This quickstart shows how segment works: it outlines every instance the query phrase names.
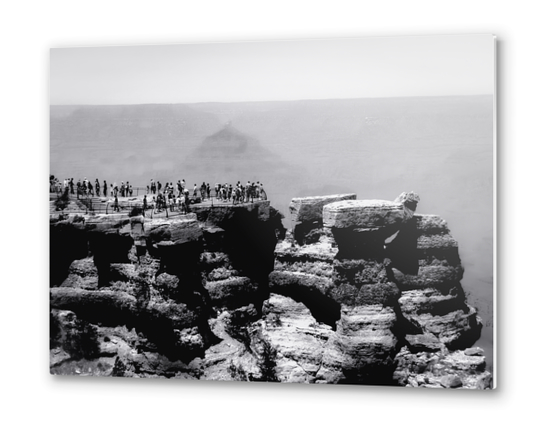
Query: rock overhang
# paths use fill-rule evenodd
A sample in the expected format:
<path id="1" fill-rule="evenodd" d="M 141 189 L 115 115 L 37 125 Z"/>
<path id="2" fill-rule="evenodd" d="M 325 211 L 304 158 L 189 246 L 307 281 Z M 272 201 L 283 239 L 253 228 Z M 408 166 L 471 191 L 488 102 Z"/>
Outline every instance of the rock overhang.
<path id="1" fill-rule="evenodd" d="M 373 229 L 379 229 L 400 224 L 405 221 L 405 216 L 403 204 L 396 202 L 384 200 L 345 200 L 328 204 L 323 207 L 323 223 L 324 227 L 341 229 L 346 228 Z"/>
<path id="2" fill-rule="evenodd" d="M 344 200 L 351 200 L 356 199 L 357 195 L 354 193 L 348 193 L 344 194 L 339 194 L 293 198 L 290 203 L 289 208 L 293 222 L 312 222 L 322 219 L 323 207 L 328 204 Z"/>

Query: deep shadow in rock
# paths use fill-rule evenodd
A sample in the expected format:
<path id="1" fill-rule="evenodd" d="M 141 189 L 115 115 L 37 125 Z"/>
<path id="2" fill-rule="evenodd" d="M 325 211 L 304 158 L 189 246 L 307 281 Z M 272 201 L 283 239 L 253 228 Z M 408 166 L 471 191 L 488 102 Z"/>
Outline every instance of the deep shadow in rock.
<path id="1" fill-rule="evenodd" d="M 393 267 L 399 269 L 402 273 L 407 274 L 416 275 L 418 272 L 418 261 L 417 242 L 419 234 L 416 225 L 416 219 L 412 219 L 401 226 L 400 230 L 390 242 L 385 244 L 385 256 L 391 260 Z"/>
<path id="2" fill-rule="evenodd" d="M 69 267 L 74 260 L 84 258 L 88 256 L 88 239 L 83 224 L 73 224 L 69 222 L 58 222 L 50 226 L 50 287 L 59 286 L 67 277 L 69 273 Z"/>

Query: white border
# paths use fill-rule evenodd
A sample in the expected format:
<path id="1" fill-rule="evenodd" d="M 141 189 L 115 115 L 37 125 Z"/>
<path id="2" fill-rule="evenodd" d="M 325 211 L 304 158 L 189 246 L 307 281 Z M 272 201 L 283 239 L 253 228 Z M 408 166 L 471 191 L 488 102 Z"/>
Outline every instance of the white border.
<path id="1" fill-rule="evenodd" d="M 539 16 L 534 2 L 514 5 L 503 2 L 462 0 L 446 3 L 430 1 L 334 2 L 218 2 L 179 2 L 97 1 L 86 3 L 51 0 L 47 2 L 9 2 L 3 6 L 1 101 L 2 178 L 7 206 L 2 209 L 2 307 L 0 311 L 4 395 L 2 413 L 6 422 L 76 421 L 80 423 L 113 422 L 183 421 L 193 419 L 204 422 L 286 421 L 323 422 L 346 420 L 396 422 L 418 422 L 421 417 L 432 417 L 445 424 L 464 420 L 495 422 L 539 415 L 537 409 L 540 390 L 536 371 L 539 348 L 538 313 L 542 297 L 538 269 L 539 259 L 540 162 L 540 103 Z M 495 33 L 499 40 L 499 158 L 498 165 L 499 247 L 496 268 L 499 272 L 499 389 L 490 392 L 394 390 L 389 388 L 252 385 L 202 382 L 130 381 L 51 377 L 48 373 L 47 310 L 48 236 L 45 209 L 46 202 L 38 192 L 47 190 L 48 159 L 48 48 L 61 46 L 223 41 L 356 36 L 456 34 Z M 31 194 L 17 191 L 16 187 L 26 188 Z"/>
<path id="2" fill-rule="evenodd" d="M 497 213 L 498 197 L 498 178 L 497 167 L 498 161 L 497 157 L 498 153 L 498 126 L 497 122 L 498 116 L 498 104 L 497 100 L 498 96 L 498 56 L 498 41 L 496 35 L 494 38 L 494 59 L 495 67 L 494 80 L 493 127 L 493 140 L 494 144 L 493 153 L 493 387 L 497 389 L 498 367 L 497 357 L 498 351 L 497 329 L 498 309 L 498 299 L 497 295 L 498 291 L 498 273 L 497 264 L 498 228 L 497 221 L 498 217 Z"/>

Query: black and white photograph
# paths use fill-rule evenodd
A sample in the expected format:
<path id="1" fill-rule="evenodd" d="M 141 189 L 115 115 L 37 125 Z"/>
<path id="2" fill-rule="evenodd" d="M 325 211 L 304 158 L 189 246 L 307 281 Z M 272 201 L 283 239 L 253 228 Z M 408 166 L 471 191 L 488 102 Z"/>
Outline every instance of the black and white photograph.
<path id="1" fill-rule="evenodd" d="M 231 381 L 241 384 L 286 383 L 379 386 L 416 389 L 492 390 L 496 388 L 495 268 L 496 110 L 496 40 L 494 34 L 314 38 L 261 41 L 57 47 L 49 49 L 49 373 L 62 380 L 63 376 Z"/>

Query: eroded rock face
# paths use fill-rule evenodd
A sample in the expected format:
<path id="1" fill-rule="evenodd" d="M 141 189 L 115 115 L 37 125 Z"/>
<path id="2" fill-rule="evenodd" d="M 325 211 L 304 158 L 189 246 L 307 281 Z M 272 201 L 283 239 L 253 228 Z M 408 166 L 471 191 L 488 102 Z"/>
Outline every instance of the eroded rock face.
<path id="1" fill-rule="evenodd" d="M 194 206 L 191 214 L 170 220 L 120 216 L 78 218 L 52 222 L 52 233 L 60 237 L 51 243 L 53 254 L 70 252 L 70 242 L 75 249 L 63 259 L 53 258 L 51 304 L 56 331 L 52 333 L 51 373 L 74 373 L 79 363 L 77 344 L 84 340 L 92 353 L 85 361 L 93 366 L 92 375 L 102 375 L 309 383 L 397 385 L 449 388 L 491 388 L 491 375 L 485 371 L 485 359 L 480 348 L 470 348 L 480 335 L 481 323 L 474 309 L 468 305 L 460 283 L 463 273 L 457 244 L 444 220 L 437 216 L 414 214 L 420 197 L 407 191 L 393 200 L 356 200 L 353 194 L 293 199 L 291 209 L 297 224 L 293 231 L 285 234 L 280 215 L 266 201 L 233 207 Z"/>
<path id="2" fill-rule="evenodd" d="M 373 258 L 382 259 L 385 240 L 396 232 L 412 217 L 412 213 L 406 213 L 406 209 L 402 203 L 382 200 L 348 200 L 325 205 L 323 211 L 323 224 L 325 228 L 330 230 L 338 246 L 342 258 Z"/>
<path id="3" fill-rule="evenodd" d="M 167 219 L 152 219 L 139 216 L 130 218 L 123 214 L 76 217 L 63 221 L 56 217 L 52 224 L 52 240 L 51 263 L 52 271 L 51 308 L 75 314 L 83 322 L 103 328 L 107 338 L 111 338 L 106 329 L 124 325 L 137 330 L 140 349 L 149 355 L 143 357 L 119 351 L 116 374 L 133 375 L 140 373 L 136 369 L 149 368 L 150 352 L 159 352 L 159 357 L 168 361 L 182 360 L 187 364 L 195 358 L 204 356 L 204 351 L 218 341 L 210 328 L 209 319 L 219 309 L 237 308 L 256 302 L 260 310 L 267 290 L 261 284 L 272 266 L 276 234 L 284 232 L 278 213 L 269 206 L 269 202 L 256 202 L 245 207 L 227 208 L 200 208 L 194 213 Z M 202 369 L 189 366 L 190 376 L 197 375 Z M 55 255 L 68 253 L 74 246 L 76 250 L 60 260 Z M 107 355 L 115 346 L 107 342 Z M 119 345 L 134 344 L 124 339 Z M 58 346 L 59 351 L 56 357 L 65 357 Z M 55 270 L 58 265 L 66 269 Z"/>
<path id="4" fill-rule="evenodd" d="M 263 320 L 260 324 L 262 335 L 277 353 L 275 371 L 278 380 L 282 382 L 309 383 L 315 383 L 321 367 L 326 344 L 333 332 L 330 326 L 317 322 L 307 307 L 301 302 L 296 302 L 289 297 L 273 294 L 264 304 L 263 313 Z"/>
<path id="5" fill-rule="evenodd" d="M 398 359 L 407 355 L 410 361 L 420 353 L 462 349 L 471 346 L 480 336 L 481 324 L 474 310 L 468 305 L 460 283 L 463 273 L 456 242 L 443 219 L 434 215 L 416 215 L 415 210 L 420 199 L 416 193 L 401 193 L 395 201 L 365 200 L 346 200 L 324 204 L 322 211 L 322 226 L 313 228 L 313 232 L 320 232 L 321 238 L 311 243 L 291 235 L 277 245 L 275 270 L 270 276 L 270 291 L 294 298 L 297 302 L 304 302 L 312 313 L 311 302 L 319 298 L 322 306 L 326 301 L 340 308 L 335 324 L 313 313 L 316 319 L 329 325 L 334 330 L 324 348 L 322 364 L 315 382 L 375 384 L 411 384 L 411 380 L 400 378 L 394 373 L 398 364 Z M 462 377 L 443 379 L 441 387 L 477 387 Z M 401 357 L 397 355 L 402 346 L 405 353 Z"/>
<path id="6" fill-rule="evenodd" d="M 317 377 L 324 382 L 329 383 L 372 384 L 392 384 L 392 375 L 394 368 L 394 359 L 398 341 L 392 330 L 396 321 L 396 314 L 390 306 L 384 308 L 380 305 L 364 305 L 366 306 L 343 307 L 341 311 L 341 318 L 338 323 L 337 330 L 330 338 L 324 353 L 322 366 Z"/>

